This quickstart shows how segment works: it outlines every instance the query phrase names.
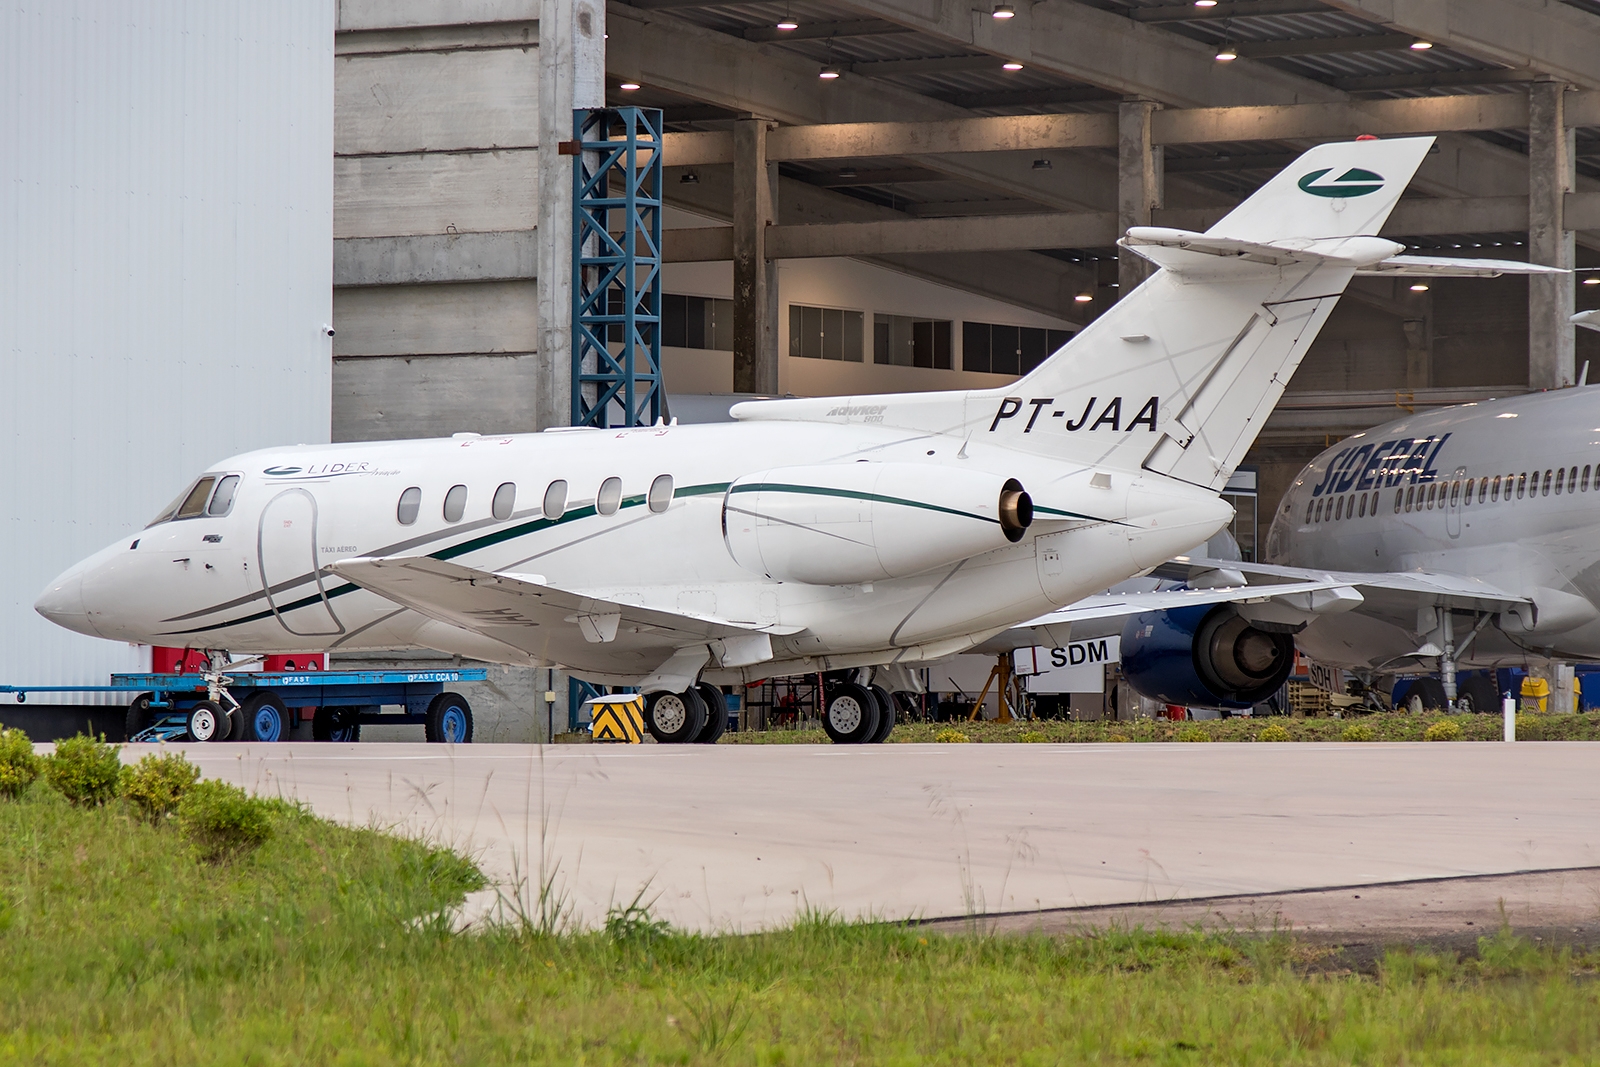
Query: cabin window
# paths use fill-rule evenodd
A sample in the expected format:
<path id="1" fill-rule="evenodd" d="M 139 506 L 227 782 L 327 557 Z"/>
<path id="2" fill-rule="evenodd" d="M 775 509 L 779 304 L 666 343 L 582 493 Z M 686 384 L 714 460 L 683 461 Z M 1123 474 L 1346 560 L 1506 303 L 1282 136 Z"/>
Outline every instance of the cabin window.
<path id="1" fill-rule="evenodd" d="M 1359 503 L 1359 513 L 1358 517 L 1365 517 L 1367 509 L 1367 497 L 1364 493 L 1360 498 Z"/>
<path id="2" fill-rule="evenodd" d="M 1399 514 L 1402 509 L 1404 490 L 1397 488 L 1394 503 L 1394 513 Z"/>
<path id="3" fill-rule="evenodd" d="M 1556 478 L 1554 488 L 1555 494 L 1560 495 L 1563 491 L 1563 485 L 1565 477 L 1565 468 L 1555 471 Z"/>
<path id="4" fill-rule="evenodd" d="M 1517 483 L 1517 491 L 1516 495 L 1518 499 L 1523 499 L 1527 488 L 1527 474 L 1524 472 L 1518 476 Z"/>
<path id="5" fill-rule="evenodd" d="M 1469 505 L 1473 502 L 1473 496 L 1476 479 L 1467 479 L 1464 495 L 1463 503 Z"/>
<path id="6" fill-rule="evenodd" d="M 1320 523 L 1322 519 L 1324 501 L 1320 499 L 1314 502 L 1314 516 L 1311 520 L 1315 523 Z"/>
<path id="7" fill-rule="evenodd" d="M 1580 489 L 1583 492 L 1587 492 L 1589 488 L 1589 481 L 1591 468 L 1589 465 L 1585 465 L 1582 471 Z"/>
<path id="8" fill-rule="evenodd" d="M 221 479 L 216 488 L 206 512 L 208 516 L 222 516 L 227 514 L 231 509 L 240 479 L 239 475 L 228 475 Z"/>
<path id="9" fill-rule="evenodd" d="M 653 480 L 649 489 L 647 496 L 648 507 L 651 512 L 658 513 L 665 512 L 673 499 L 674 487 L 674 482 L 671 475 L 660 475 Z"/>
<path id="10" fill-rule="evenodd" d="M 1308 503 L 1307 509 L 1304 521 L 1305 524 L 1310 524 L 1312 521 L 1312 517 L 1315 506 L 1315 502 L 1313 501 Z"/>
<path id="11" fill-rule="evenodd" d="M 1408 487 L 1405 492 L 1405 511 L 1410 513 L 1413 509 L 1414 499 L 1414 487 Z"/>
<path id="12" fill-rule="evenodd" d="M 620 478 L 614 477 L 609 477 L 602 482 L 596 497 L 596 511 L 602 515 L 611 515 L 617 512 L 621 504 L 622 486 Z"/>
<path id="13" fill-rule="evenodd" d="M 493 517 L 497 520 L 503 521 L 509 519 L 512 515 L 515 507 L 516 491 L 516 484 L 508 482 L 500 485 L 496 490 L 492 499 L 491 510 Z"/>
<path id="14" fill-rule="evenodd" d="M 1499 498 L 1501 477 L 1497 475 L 1493 478 L 1490 498 L 1491 502 L 1497 502 Z"/>
<path id="15" fill-rule="evenodd" d="M 1335 521 L 1343 519 L 1344 498 L 1340 497 L 1336 503 L 1334 516 L 1333 517 Z"/>
<path id="16" fill-rule="evenodd" d="M 566 480 L 555 480 L 547 487 L 542 502 L 543 515 L 547 520 L 554 521 L 562 517 L 566 508 L 568 486 Z"/>
<path id="17" fill-rule="evenodd" d="M 1478 502 L 1482 503 L 1486 501 L 1489 487 L 1489 478 L 1484 478 L 1479 480 L 1478 495 Z"/>
<path id="18" fill-rule="evenodd" d="M 1551 482 L 1552 470 L 1547 469 L 1544 474 L 1541 490 L 1541 495 L 1548 496 L 1551 491 Z"/>
<path id="19" fill-rule="evenodd" d="M 399 498 L 396 513 L 397 523 L 408 526 L 413 524 L 417 521 L 423 491 L 418 487 L 409 487 L 403 491 Z"/>
<path id="20" fill-rule="evenodd" d="M 463 517 L 467 501 L 468 491 L 466 486 L 458 484 L 450 488 L 445 497 L 443 505 L 443 516 L 446 521 L 452 523 L 459 522 Z"/>
<path id="21" fill-rule="evenodd" d="M 1457 479 L 1451 482 L 1450 505 L 1453 507 L 1458 505 L 1460 501 L 1462 485 L 1461 480 Z"/>

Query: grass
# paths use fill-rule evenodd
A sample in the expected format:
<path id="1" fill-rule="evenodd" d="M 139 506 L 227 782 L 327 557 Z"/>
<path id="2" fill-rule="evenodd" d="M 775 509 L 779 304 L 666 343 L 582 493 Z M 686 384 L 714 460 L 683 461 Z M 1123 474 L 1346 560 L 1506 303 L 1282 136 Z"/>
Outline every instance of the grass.
<path id="1" fill-rule="evenodd" d="M 1357 724 L 1371 731 L 1371 737 L 1349 738 L 1376 741 L 1424 741 L 1429 728 L 1441 723 L 1460 728 L 1460 741 L 1502 741 L 1503 723 L 1500 715 L 1464 715 L 1377 713 L 1344 719 L 1246 718 L 1189 722 L 1147 719 L 1120 722 L 1018 721 L 1006 725 L 992 722 L 917 723 L 899 724 L 889 739 L 891 743 L 934 743 L 942 731 L 955 730 L 972 742 L 998 743 L 1025 742 L 1083 743 L 1104 742 L 1157 742 L 1206 740 L 1222 742 L 1290 741 L 1340 742 L 1348 728 Z M 1519 741 L 1600 741 L 1600 713 L 1520 715 L 1516 721 Z M 829 743 L 821 728 L 736 732 L 725 734 L 721 743 L 738 744 Z M 1285 731 L 1287 739 L 1271 733 L 1263 739 L 1264 731 Z"/>
<path id="2" fill-rule="evenodd" d="M 73 808 L 40 785 L 0 808 L 0 1061 L 57 1064 L 827 1064 L 1592 1063 L 1600 1046 L 1597 958 L 1535 947 L 1503 931 L 1470 960 L 1421 950 L 1392 952 L 1373 975 L 1341 972 L 1339 961 L 1286 938 L 1127 930 L 1080 937 L 946 935 L 898 924 L 850 925 L 807 915 L 786 931 L 740 937 L 678 934 L 652 919 L 643 901 L 617 911 L 603 931 L 554 936 L 517 928 L 460 936 L 429 916 L 479 884 L 473 867 L 448 853 L 373 832 L 340 828 L 280 805 L 274 835 L 257 851 L 230 864 L 200 864 L 177 829 L 140 818 L 120 800 L 104 808 Z"/>

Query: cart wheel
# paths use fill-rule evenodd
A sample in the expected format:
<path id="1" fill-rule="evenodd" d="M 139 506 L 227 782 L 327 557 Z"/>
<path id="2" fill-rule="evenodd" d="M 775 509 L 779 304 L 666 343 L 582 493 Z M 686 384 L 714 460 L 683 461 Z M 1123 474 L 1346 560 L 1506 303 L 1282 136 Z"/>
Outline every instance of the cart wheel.
<path id="1" fill-rule="evenodd" d="M 139 696 L 130 703 L 125 720 L 126 739 L 132 741 L 135 736 L 151 726 L 154 720 L 154 714 L 150 707 L 152 694 L 146 693 Z"/>
<path id="2" fill-rule="evenodd" d="M 227 735 L 224 731 L 227 726 L 229 717 L 217 703 L 207 700 L 201 700 L 191 707 L 187 715 L 187 731 L 191 739 L 198 742 L 209 742 L 225 740 Z"/>
<path id="3" fill-rule="evenodd" d="M 682 693 L 656 692 L 646 698 L 645 725 L 657 742 L 662 744 L 689 743 L 696 739 L 705 726 L 706 708 L 704 700 L 696 690 L 691 688 Z"/>
<path id="4" fill-rule="evenodd" d="M 877 700 L 880 719 L 877 730 L 868 743 L 882 743 L 887 740 L 895 725 L 896 705 L 893 695 L 883 686 L 874 684 L 867 688 Z"/>
<path id="5" fill-rule="evenodd" d="M 426 712 L 425 739 L 431 743 L 470 743 L 472 739 L 473 723 L 470 707 L 466 700 L 458 694 L 445 691 L 432 699 Z"/>
<path id="6" fill-rule="evenodd" d="M 706 724 L 694 739 L 694 743 L 703 744 L 715 744 L 725 732 L 728 718 L 726 697 L 719 687 L 702 681 L 695 686 L 695 690 L 699 693 L 707 708 Z"/>
<path id="7" fill-rule="evenodd" d="M 360 732 L 359 711 L 353 707 L 318 707 L 315 711 L 312 724 L 313 739 L 319 741 L 354 742 L 358 741 Z"/>
<path id="8" fill-rule="evenodd" d="M 869 742 L 876 734 L 880 718 L 876 700 L 867 688 L 853 682 L 836 687 L 827 695 L 822 723 L 825 732 L 833 742 L 840 744 L 861 744 Z"/>
<path id="9" fill-rule="evenodd" d="M 277 695 L 269 691 L 256 692 L 244 702 L 238 712 L 243 722 L 242 741 L 274 742 L 284 740 L 288 732 L 289 717 L 286 707 Z"/>

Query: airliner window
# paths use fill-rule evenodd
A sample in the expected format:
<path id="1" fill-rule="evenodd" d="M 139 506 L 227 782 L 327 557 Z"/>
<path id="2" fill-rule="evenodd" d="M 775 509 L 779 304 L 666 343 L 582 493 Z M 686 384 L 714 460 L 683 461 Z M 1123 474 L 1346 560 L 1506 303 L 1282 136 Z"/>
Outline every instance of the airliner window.
<path id="1" fill-rule="evenodd" d="M 467 501 L 467 487 L 458 484 L 452 487 L 446 494 L 443 506 L 443 516 L 446 521 L 452 523 L 459 522 L 463 517 Z"/>
<path id="2" fill-rule="evenodd" d="M 1499 497 L 1501 477 L 1497 475 L 1493 480 L 1490 498 L 1491 502 L 1497 502 Z"/>
<path id="3" fill-rule="evenodd" d="M 1555 472 L 1556 478 L 1554 489 L 1555 494 L 1560 495 L 1563 491 L 1563 485 L 1565 473 L 1565 469 L 1560 469 Z"/>
<path id="4" fill-rule="evenodd" d="M 404 490 L 399 497 L 396 514 L 398 524 L 410 526 L 417 521 L 421 500 L 421 489 L 417 487 L 411 487 Z"/>
<path id="5" fill-rule="evenodd" d="M 1359 505 L 1359 517 L 1365 517 L 1367 509 L 1367 497 L 1364 493 L 1360 498 Z"/>
<path id="6" fill-rule="evenodd" d="M 1518 478 L 1517 485 L 1517 498 L 1522 499 L 1525 494 L 1527 486 L 1527 475 L 1524 471 Z"/>
<path id="7" fill-rule="evenodd" d="M 616 477 L 609 477 L 603 481 L 597 494 L 596 503 L 596 511 L 602 515 L 611 515 L 617 512 L 620 506 L 622 490 L 622 484 L 620 479 Z"/>
<path id="8" fill-rule="evenodd" d="M 1337 520 L 1342 518 L 1344 500 L 1341 496 L 1337 501 L 1332 519 Z"/>
<path id="9" fill-rule="evenodd" d="M 208 516 L 222 516 L 228 514 L 232 505 L 240 479 L 239 475 L 228 475 L 221 479 L 213 495 L 206 512 Z"/>
<path id="10" fill-rule="evenodd" d="M 1479 479 L 1478 498 L 1478 503 L 1486 502 L 1489 485 L 1489 478 Z"/>
<path id="11" fill-rule="evenodd" d="M 1409 513 L 1413 510 L 1414 494 L 1414 487 L 1408 487 L 1405 492 L 1405 511 Z"/>
<path id="12" fill-rule="evenodd" d="M 1397 488 L 1394 503 L 1394 513 L 1398 514 L 1401 512 L 1404 494 L 1404 490 Z"/>
<path id="13" fill-rule="evenodd" d="M 1309 525 L 1312 521 L 1312 518 L 1315 502 L 1308 502 L 1306 514 L 1304 522 Z"/>
<path id="14" fill-rule="evenodd" d="M 207 475 L 197 481 L 179 506 L 174 519 L 185 519 L 198 517 L 204 513 L 205 506 L 215 481 L 215 476 Z"/>
<path id="15" fill-rule="evenodd" d="M 660 513 L 665 512 L 673 499 L 674 487 L 674 482 L 671 475 L 660 475 L 652 481 L 647 497 L 648 507 L 651 512 Z"/>
<path id="16" fill-rule="evenodd" d="M 1589 481 L 1591 468 L 1589 465 L 1585 465 L 1582 472 L 1580 491 L 1587 492 L 1589 488 Z"/>
<path id="17" fill-rule="evenodd" d="M 1544 472 L 1544 477 L 1542 487 L 1542 495 L 1549 496 L 1551 491 L 1551 476 L 1553 472 L 1548 469 Z"/>
<path id="18" fill-rule="evenodd" d="M 1473 497 L 1476 479 L 1467 479 L 1463 503 L 1469 505 L 1473 502 Z"/>
<path id="19" fill-rule="evenodd" d="M 1312 522 L 1319 523 L 1322 521 L 1323 501 L 1318 499 L 1315 504 L 1315 514 Z"/>
<path id="20" fill-rule="evenodd" d="M 516 484 L 507 482 L 500 485 L 497 489 L 492 499 L 491 509 L 494 519 L 503 521 L 510 518 L 514 510 L 516 494 Z"/>
<path id="21" fill-rule="evenodd" d="M 567 484 L 565 480 L 555 480 L 548 486 L 543 498 L 542 505 L 543 513 L 546 519 L 553 521 L 560 518 L 565 513 L 567 497 Z"/>
<path id="22" fill-rule="evenodd" d="M 1462 482 L 1458 479 L 1452 481 L 1451 486 L 1450 505 L 1454 506 L 1458 505 L 1460 501 Z"/>

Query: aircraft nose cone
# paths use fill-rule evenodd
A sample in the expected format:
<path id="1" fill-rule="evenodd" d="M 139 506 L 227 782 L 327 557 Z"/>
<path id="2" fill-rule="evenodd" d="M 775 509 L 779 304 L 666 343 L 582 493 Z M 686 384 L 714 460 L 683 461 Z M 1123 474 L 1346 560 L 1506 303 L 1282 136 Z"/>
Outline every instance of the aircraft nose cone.
<path id="1" fill-rule="evenodd" d="M 55 579 L 35 602 L 35 610 L 50 621 L 67 629 L 90 636 L 101 636 L 91 627 L 83 599 L 83 572 L 79 569 L 72 569 Z"/>

